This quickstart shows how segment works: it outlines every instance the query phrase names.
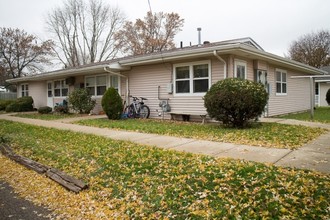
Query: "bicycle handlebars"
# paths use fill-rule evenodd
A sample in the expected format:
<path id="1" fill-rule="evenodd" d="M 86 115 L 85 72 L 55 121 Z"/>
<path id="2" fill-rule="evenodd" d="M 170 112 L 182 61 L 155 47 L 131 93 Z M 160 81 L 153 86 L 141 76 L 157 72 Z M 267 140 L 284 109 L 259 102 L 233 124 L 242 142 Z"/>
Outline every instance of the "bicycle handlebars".
<path id="1" fill-rule="evenodd" d="M 139 99 L 138 97 L 130 96 L 128 96 L 133 98 L 133 102 L 134 101 L 140 100 Z M 143 102 L 143 100 L 149 100 L 147 98 L 141 97 L 140 98 Z"/>

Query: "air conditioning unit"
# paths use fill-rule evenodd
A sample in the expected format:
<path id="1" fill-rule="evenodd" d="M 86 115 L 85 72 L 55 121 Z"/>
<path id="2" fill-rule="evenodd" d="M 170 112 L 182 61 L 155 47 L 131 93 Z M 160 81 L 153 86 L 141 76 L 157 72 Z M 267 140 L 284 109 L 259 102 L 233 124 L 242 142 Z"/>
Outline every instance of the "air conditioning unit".
<path id="1" fill-rule="evenodd" d="M 75 77 L 69 77 L 68 79 L 67 77 L 65 81 L 67 85 L 74 85 L 75 81 Z"/>

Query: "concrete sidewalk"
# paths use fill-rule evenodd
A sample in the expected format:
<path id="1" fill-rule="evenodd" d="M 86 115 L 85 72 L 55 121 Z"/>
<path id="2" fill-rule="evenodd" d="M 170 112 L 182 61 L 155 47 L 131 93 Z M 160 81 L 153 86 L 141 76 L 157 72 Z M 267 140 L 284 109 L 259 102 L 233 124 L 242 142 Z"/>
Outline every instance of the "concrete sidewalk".
<path id="1" fill-rule="evenodd" d="M 74 121 L 89 118 L 101 118 L 106 116 L 90 116 L 77 118 L 63 119 L 55 121 L 49 121 L 23 118 L 11 116 L 7 114 L 2 114 L 0 119 L 8 120 L 40 126 L 59 129 L 98 135 L 117 140 L 131 141 L 140 144 L 154 146 L 161 148 L 207 155 L 217 157 L 226 157 L 266 163 L 270 163 L 281 166 L 286 166 L 314 170 L 326 173 L 330 173 L 330 131 L 312 142 L 305 145 L 297 150 L 281 149 L 232 144 L 228 143 L 215 142 L 168 136 L 127 131 L 122 131 L 71 124 L 70 123 Z M 315 126 L 319 127 L 319 124 L 309 122 L 306 126 Z M 286 123 L 295 124 L 301 123 L 295 120 L 290 120 Z M 321 127 L 330 129 L 330 125 L 320 124 Z M 278 119 L 278 123 L 285 123 L 286 120 Z M 270 121 L 275 119 L 262 119 Z"/>

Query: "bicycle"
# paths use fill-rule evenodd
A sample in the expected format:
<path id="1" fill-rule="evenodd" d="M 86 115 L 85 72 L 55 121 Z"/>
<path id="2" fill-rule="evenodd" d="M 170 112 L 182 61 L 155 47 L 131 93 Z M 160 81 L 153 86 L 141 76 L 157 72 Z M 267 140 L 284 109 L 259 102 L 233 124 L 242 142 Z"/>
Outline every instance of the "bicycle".
<path id="1" fill-rule="evenodd" d="M 150 108 L 146 105 L 144 104 L 144 100 L 148 100 L 146 98 L 140 97 L 141 98 L 141 102 L 140 99 L 136 97 L 131 97 L 133 98 L 133 102 L 128 106 L 126 106 L 124 113 L 127 117 L 128 118 L 143 118 L 141 119 L 149 118 L 150 114 Z"/>

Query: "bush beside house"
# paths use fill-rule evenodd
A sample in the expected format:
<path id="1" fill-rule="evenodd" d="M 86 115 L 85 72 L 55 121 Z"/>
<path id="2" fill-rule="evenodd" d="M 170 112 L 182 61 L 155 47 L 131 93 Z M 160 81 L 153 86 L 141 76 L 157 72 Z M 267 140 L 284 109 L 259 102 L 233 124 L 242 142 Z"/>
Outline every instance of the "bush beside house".
<path id="1" fill-rule="evenodd" d="M 0 111 L 5 111 L 7 106 L 13 103 L 15 100 L 0 100 Z"/>
<path id="2" fill-rule="evenodd" d="M 123 106 L 122 99 L 117 90 L 112 87 L 110 87 L 103 95 L 101 104 L 104 111 L 109 119 L 116 120 L 120 119 L 123 110 Z"/>
<path id="3" fill-rule="evenodd" d="M 326 94 L 326 100 L 329 106 L 330 104 L 330 89 L 329 89 Z"/>
<path id="4" fill-rule="evenodd" d="M 207 93 L 204 98 L 204 105 L 210 117 L 222 122 L 227 125 L 231 125 L 235 127 L 244 127 L 250 119 L 254 119 L 261 115 L 267 103 L 268 99 L 268 95 L 263 85 L 252 81 L 235 78 L 229 78 L 224 80 L 219 81 L 213 85 Z"/>
<path id="5" fill-rule="evenodd" d="M 48 114 L 52 112 L 52 108 L 48 106 L 45 106 L 38 108 L 38 113 L 43 114 Z"/>
<path id="6" fill-rule="evenodd" d="M 89 93 L 87 89 L 76 89 L 70 93 L 68 99 L 70 106 L 73 110 L 77 111 L 81 114 L 86 113 L 86 114 L 91 112 L 91 110 L 95 107 L 96 103 L 96 101 L 92 99 L 92 97 Z"/>
<path id="7" fill-rule="evenodd" d="M 19 98 L 10 104 L 6 106 L 6 112 L 21 112 L 32 111 L 34 110 L 33 105 L 33 98 L 30 96 L 24 96 Z"/>

